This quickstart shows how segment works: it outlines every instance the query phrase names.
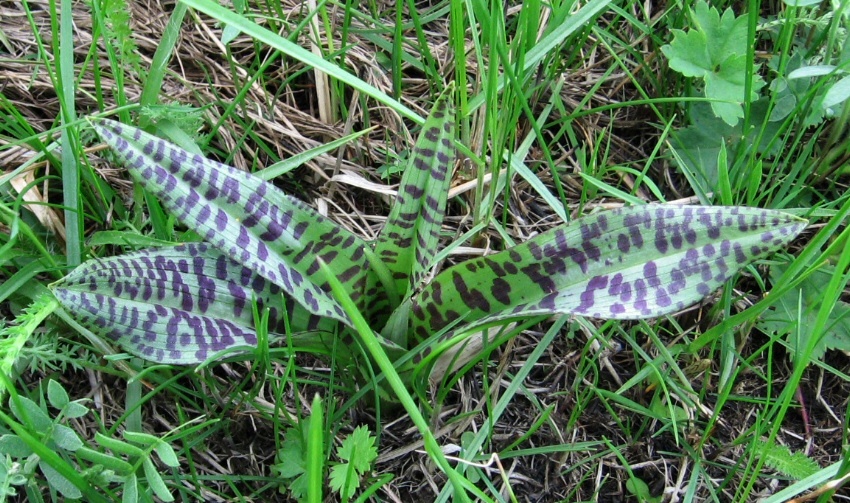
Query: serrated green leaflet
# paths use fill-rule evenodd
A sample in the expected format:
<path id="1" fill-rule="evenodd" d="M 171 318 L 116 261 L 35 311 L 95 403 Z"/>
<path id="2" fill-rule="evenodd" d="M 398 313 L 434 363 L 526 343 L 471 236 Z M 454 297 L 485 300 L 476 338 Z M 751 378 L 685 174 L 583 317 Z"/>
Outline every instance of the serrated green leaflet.
<path id="1" fill-rule="evenodd" d="M 636 319 L 656 317 L 680 310 L 711 293 L 747 264 L 789 243 L 806 225 L 805 221 L 782 212 L 750 208 L 649 205 L 623 208 L 587 216 L 542 234 L 507 251 L 467 261 L 442 272 L 412 301 L 413 329 L 418 337 L 423 338 L 463 316 L 464 324 L 456 330 L 492 322 L 536 315 L 567 313 L 610 319 Z"/>
<path id="2" fill-rule="evenodd" d="M 93 125 L 97 133 L 119 156 L 135 179 L 154 195 L 185 224 L 199 233 L 213 246 L 279 286 L 312 313 L 349 323 L 348 317 L 329 293 L 329 289 L 316 259 L 320 258 L 331 265 L 338 278 L 352 291 L 352 298 L 362 310 L 365 306 L 365 291 L 371 269 L 367 265 L 367 243 L 319 214 L 302 202 L 287 195 L 272 185 L 250 174 L 187 152 L 171 144 L 137 129 L 106 120 Z"/>
<path id="3" fill-rule="evenodd" d="M 257 343 L 253 313 L 253 301 L 261 309 L 269 307 L 269 328 L 271 332 L 284 333 L 286 315 L 292 332 L 328 332 L 333 330 L 333 320 L 313 315 L 282 292 L 279 287 L 205 243 L 147 249 L 106 259 L 87 261 L 53 287 L 54 293 L 63 306 L 75 316 L 79 323 L 98 335 L 110 338 L 141 357 L 165 363 L 182 364 L 200 362 L 219 351 L 238 346 L 253 346 Z"/>

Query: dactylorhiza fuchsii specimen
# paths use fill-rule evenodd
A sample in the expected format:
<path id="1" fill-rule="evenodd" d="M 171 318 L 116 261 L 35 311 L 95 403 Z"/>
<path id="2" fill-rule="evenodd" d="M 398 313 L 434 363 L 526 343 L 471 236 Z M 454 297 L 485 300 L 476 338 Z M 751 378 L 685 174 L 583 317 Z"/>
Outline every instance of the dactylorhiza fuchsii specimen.
<path id="1" fill-rule="evenodd" d="M 434 268 L 454 157 L 454 116 L 448 94 L 441 96 L 425 124 L 402 175 L 397 200 L 377 241 L 367 242 L 256 176 L 190 153 L 138 129 L 108 120 L 98 120 L 93 128 L 144 189 L 155 195 L 181 222 L 199 234 L 204 242 L 139 250 L 125 255 L 89 260 L 52 287 L 58 301 L 78 323 L 96 335 L 116 341 L 124 350 L 153 362 L 195 365 L 228 350 L 245 351 L 258 344 L 253 306 L 268 310 L 268 330 L 312 344 L 329 346 L 336 335 L 356 339 L 349 316 L 332 293 L 321 263 L 340 281 L 358 309 L 366 317 L 390 357 L 396 359 L 423 340 L 443 330 L 443 339 L 532 316 L 568 313 L 597 318 L 628 319 L 652 318 L 675 312 L 709 295 L 746 265 L 785 246 L 806 227 L 806 221 L 779 211 L 740 207 L 653 205 L 627 207 L 591 214 L 538 235 L 508 250 L 459 263 L 425 282 Z"/>

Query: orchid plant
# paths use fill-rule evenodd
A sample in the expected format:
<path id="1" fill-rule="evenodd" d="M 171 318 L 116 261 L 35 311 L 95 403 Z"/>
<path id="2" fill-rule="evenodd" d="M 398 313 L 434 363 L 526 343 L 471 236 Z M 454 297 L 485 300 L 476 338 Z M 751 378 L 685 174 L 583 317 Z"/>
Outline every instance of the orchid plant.
<path id="1" fill-rule="evenodd" d="M 350 317 L 330 288 L 328 273 L 334 276 L 369 323 L 390 359 L 396 360 L 436 333 L 443 340 L 534 316 L 566 313 L 597 318 L 636 319 L 657 317 L 678 311 L 710 294 L 744 266 L 788 244 L 806 225 L 806 221 L 779 211 L 739 207 L 652 205 L 629 207 L 589 214 L 504 251 L 468 260 L 433 275 L 454 161 L 454 115 L 448 92 L 439 99 L 423 127 L 403 174 L 396 201 L 376 241 L 369 243 L 259 177 L 190 153 L 133 127 L 102 119 L 93 124 L 96 133 L 109 145 L 137 181 L 182 222 L 200 235 L 203 241 L 148 249 L 84 263 L 52 287 L 57 299 L 78 323 L 97 335 L 110 338 L 129 352 L 150 361 L 173 364 L 197 364 L 225 353 L 257 346 L 255 306 L 268 313 L 268 331 L 329 347 L 335 338 L 349 344 L 358 338 Z"/>

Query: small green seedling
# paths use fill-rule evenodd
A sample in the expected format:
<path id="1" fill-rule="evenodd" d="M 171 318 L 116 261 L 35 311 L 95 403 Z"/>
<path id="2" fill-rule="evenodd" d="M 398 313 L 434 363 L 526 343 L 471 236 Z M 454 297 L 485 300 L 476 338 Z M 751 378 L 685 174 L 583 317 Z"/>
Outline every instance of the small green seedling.
<path id="1" fill-rule="evenodd" d="M 661 495 L 657 496 L 652 496 L 648 485 L 642 480 L 634 476 L 633 476 L 626 480 L 626 488 L 628 492 L 636 497 L 638 501 L 646 503 L 660 503 L 663 499 Z"/>
<path id="2" fill-rule="evenodd" d="M 365 426 L 359 426 L 349 435 L 343 441 L 336 451 L 341 462 L 332 466 L 330 474 L 330 485 L 333 490 L 339 493 L 342 501 L 349 501 L 361 485 L 363 478 L 372 470 L 372 464 L 377 457 L 376 439 Z"/>
<path id="3" fill-rule="evenodd" d="M 336 450 L 336 457 L 342 461 L 331 465 L 328 475 L 328 482 L 331 489 L 339 494 L 342 501 L 347 501 L 351 499 L 372 470 L 372 464 L 377 457 L 376 439 L 365 426 L 359 426 L 343 440 Z M 307 477 L 308 465 L 308 441 L 307 434 L 312 423 L 312 417 L 301 421 L 297 427 L 288 428 L 285 433 L 283 444 L 277 455 L 278 462 L 273 466 L 274 474 L 282 480 L 281 492 L 286 492 L 299 501 L 306 501 L 308 493 L 312 490 L 309 485 Z M 324 453 L 324 446 L 318 448 Z"/>
<path id="4" fill-rule="evenodd" d="M 802 452 L 791 451 L 789 447 L 784 445 L 772 443 L 768 444 L 765 440 L 756 440 L 755 447 L 758 451 L 758 455 L 764 457 L 766 465 L 787 476 L 795 480 L 802 480 L 813 475 L 819 471 L 820 467 L 817 462 Z"/>
<path id="5" fill-rule="evenodd" d="M 307 457 L 305 433 L 309 428 L 309 419 L 305 419 L 296 427 L 289 428 L 285 431 L 283 444 L 277 454 L 277 462 L 273 467 L 274 475 L 282 480 L 281 492 L 289 492 L 293 498 L 299 501 L 304 501 L 308 490 L 308 485 L 306 473 L 307 469 Z"/>

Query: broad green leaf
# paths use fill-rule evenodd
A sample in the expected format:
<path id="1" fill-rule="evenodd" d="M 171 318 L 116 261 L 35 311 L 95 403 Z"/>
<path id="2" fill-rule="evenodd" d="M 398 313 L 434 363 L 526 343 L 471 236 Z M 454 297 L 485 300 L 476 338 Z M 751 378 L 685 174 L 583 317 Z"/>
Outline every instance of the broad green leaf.
<path id="1" fill-rule="evenodd" d="M 61 384 L 52 379 L 49 379 L 47 389 L 48 400 L 53 407 L 60 410 L 66 407 L 70 403 L 70 399 L 67 393 L 64 389 Z"/>
<path id="2" fill-rule="evenodd" d="M 253 175 L 190 153 L 138 129 L 107 120 L 101 120 L 93 126 L 103 140 L 115 151 L 137 181 L 160 200 L 182 222 L 197 232 L 214 247 L 277 285 L 311 313 L 336 319 L 350 325 L 348 317 L 332 296 L 324 274 L 317 263 L 319 258 L 328 264 L 361 309 L 365 307 L 367 284 L 377 284 L 367 260 L 368 246 L 363 240 L 330 221 L 302 202 L 285 194 L 274 186 Z"/>
<path id="3" fill-rule="evenodd" d="M 130 352 L 147 359 L 165 363 L 182 364 L 199 363 L 215 353 L 236 346 L 256 346 L 252 302 L 256 301 L 259 308 L 269 307 L 269 328 L 271 332 L 285 333 L 284 308 L 293 332 L 312 331 L 333 331 L 332 320 L 312 315 L 304 308 L 282 293 L 279 287 L 205 243 L 194 243 L 182 245 L 141 250 L 121 256 L 90 260 L 53 286 L 55 296 L 67 311 L 84 326 L 96 334 L 113 339 Z"/>
<path id="4" fill-rule="evenodd" d="M 9 399 L 9 408 L 17 419 L 23 424 L 32 426 L 33 431 L 43 432 L 49 430 L 53 425 L 53 421 L 41 407 L 37 403 L 30 399 L 25 397 L 18 397 L 17 400 Z"/>
<path id="5" fill-rule="evenodd" d="M 133 472 L 136 468 L 126 461 L 118 457 L 108 453 L 103 453 L 84 446 L 75 451 L 76 456 L 96 464 L 100 464 L 105 468 L 113 471 L 120 475 L 125 476 Z"/>
<path id="6" fill-rule="evenodd" d="M 745 116 L 741 103 L 745 102 L 746 68 L 749 64 L 746 55 L 736 55 L 727 59 L 721 64 L 716 67 L 714 71 L 705 75 L 705 93 L 707 97 L 725 100 L 726 101 L 712 101 L 711 106 L 716 115 L 729 125 L 735 125 Z M 756 91 L 765 84 L 758 76 L 755 80 L 754 91 L 750 93 L 750 102 L 759 99 Z"/>
<path id="7" fill-rule="evenodd" d="M 669 67 L 687 77 L 703 78 L 712 70 L 710 57 L 708 53 L 706 38 L 704 33 L 694 30 L 689 31 L 673 30 L 674 38 L 672 43 L 662 47 L 662 51 L 669 61 Z"/>
<path id="8" fill-rule="evenodd" d="M 704 0 L 698 0 L 691 12 L 691 17 L 696 29 L 703 33 L 706 37 L 706 49 L 711 62 L 720 62 L 734 55 L 746 55 L 747 47 L 746 43 L 748 29 L 746 16 L 735 16 L 731 8 L 725 9 L 722 16 L 716 8 L 712 7 Z"/>
<path id="9" fill-rule="evenodd" d="M 662 48 L 662 52 L 669 58 L 671 68 L 689 77 L 704 77 L 730 58 L 747 54 L 747 16 L 736 17 L 731 8 L 726 8 L 721 16 L 718 10 L 703 0 L 699 0 L 691 11 L 692 28 L 688 31 L 673 30 L 674 38 L 672 43 Z"/>
<path id="10" fill-rule="evenodd" d="M 179 460 L 174 450 L 169 443 L 164 440 L 160 440 L 155 447 L 155 449 L 161 461 L 167 466 L 174 468 L 179 467 Z"/>
<path id="11" fill-rule="evenodd" d="M 82 441 L 73 429 L 67 426 L 60 424 L 55 424 L 53 430 L 52 439 L 56 442 L 57 446 L 68 451 L 75 451 L 84 445 Z"/>
<path id="12" fill-rule="evenodd" d="M 412 300 L 412 321 L 415 334 L 422 339 L 463 316 L 464 324 L 456 330 L 465 330 L 492 322 L 536 315 L 563 313 L 610 319 L 635 319 L 656 317 L 677 311 L 707 296 L 747 264 L 789 243 L 806 225 L 805 220 L 777 211 L 750 208 L 649 205 L 623 208 L 586 216 L 564 226 L 553 229 L 509 250 L 464 262 L 441 273 Z"/>
<path id="13" fill-rule="evenodd" d="M 398 192 L 398 197 L 385 225 L 377 240 L 375 253 L 392 272 L 398 295 L 403 298 L 419 284 L 434 265 L 433 261 L 437 251 L 441 226 L 443 221 L 455 152 L 453 147 L 454 129 L 453 109 L 450 102 L 451 86 L 437 101 L 421 131 L 404 171 Z"/>
<path id="14" fill-rule="evenodd" d="M 82 493 L 73 483 L 60 473 L 44 460 L 40 458 L 38 465 L 41 471 L 47 480 L 50 486 L 61 494 L 66 498 L 71 499 L 78 499 L 82 497 Z"/>
<path id="15" fill-rule="evenodd" d="M 12 434 L 5 434 L 0 437 L 0 454 L 8 455 L 17 459 L 23 459 L 33 454 L 33 450 L 29 447 L 25 441 L 16 435 Z"/>
<path id="16" fill-rule="evenodd" d="M 149 457 L 146 457 L 142 463 L 147 483 L 153 490 L 154 494 L 161 500 L 165 502 L 169 502 L 174 501 L 173 496 L 168 489 L 164 481 Z"/>

